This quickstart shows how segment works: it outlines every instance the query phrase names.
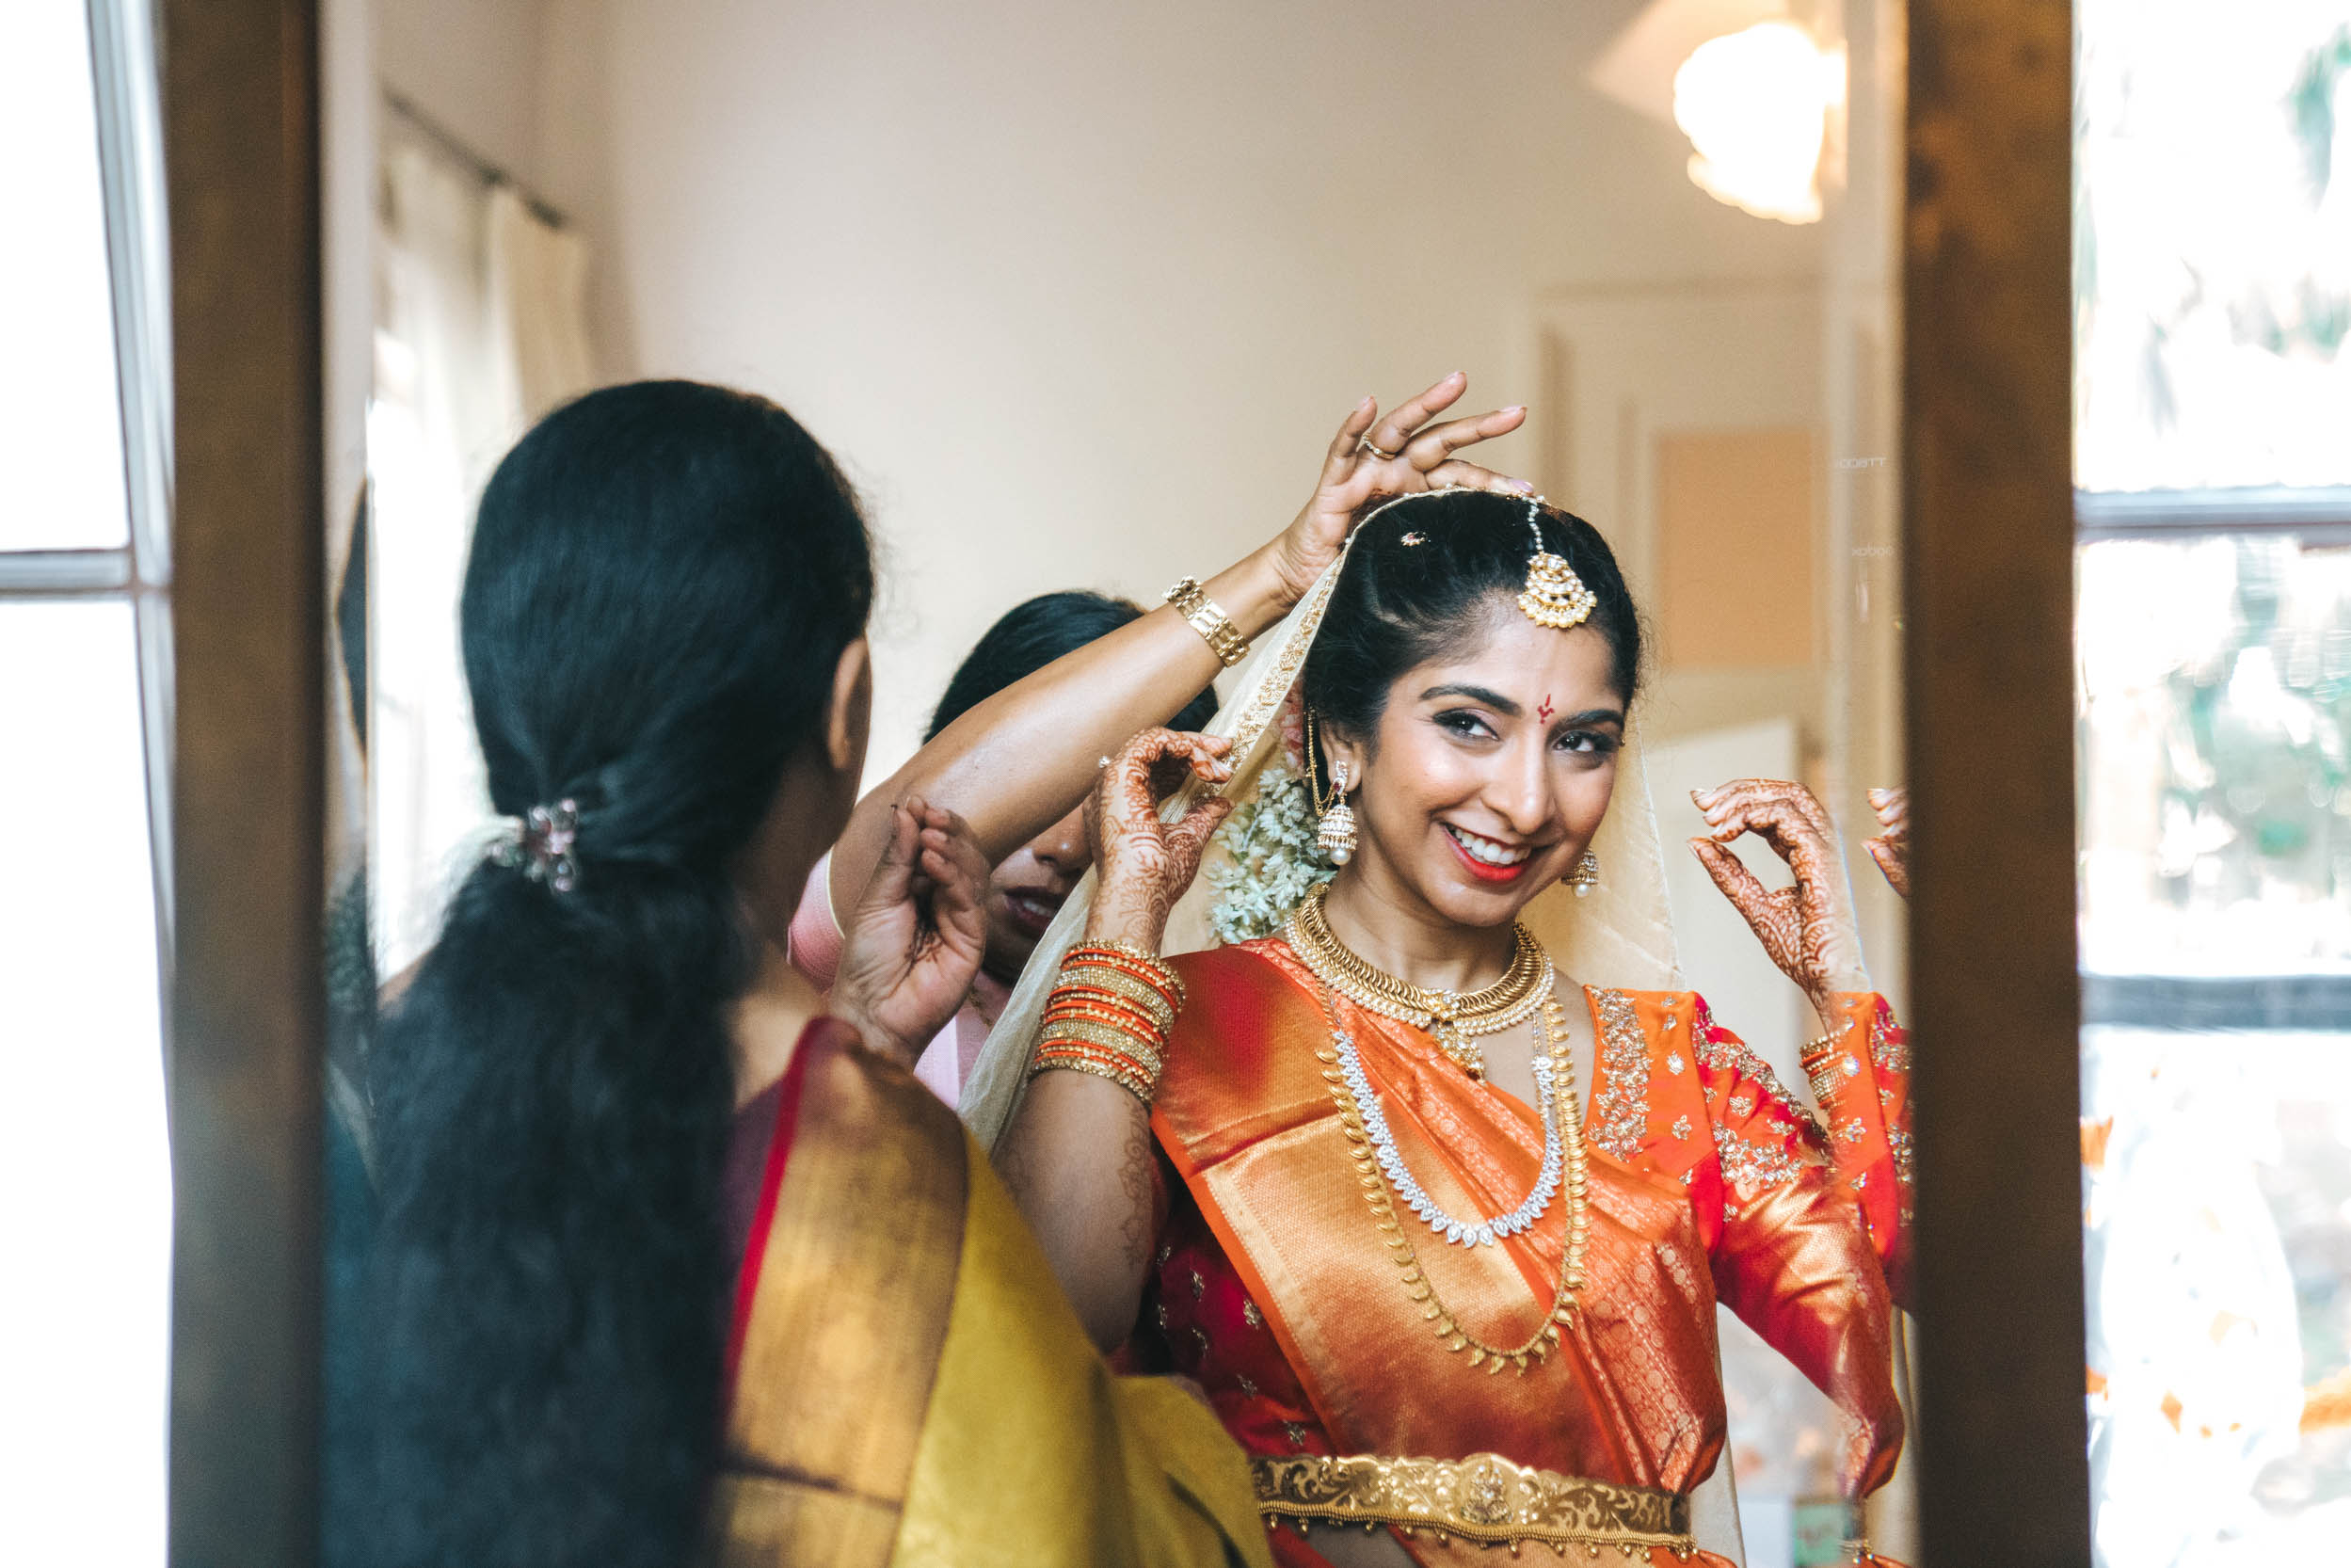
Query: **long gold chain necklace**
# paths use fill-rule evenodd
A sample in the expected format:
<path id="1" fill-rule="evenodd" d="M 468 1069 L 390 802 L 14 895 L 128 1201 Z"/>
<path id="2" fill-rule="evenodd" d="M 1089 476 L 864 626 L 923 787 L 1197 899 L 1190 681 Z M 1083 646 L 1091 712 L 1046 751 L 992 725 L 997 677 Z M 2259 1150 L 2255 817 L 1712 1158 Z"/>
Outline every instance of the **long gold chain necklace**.
<path id="1" fill-rule="evenodd" d="M 1444 1053 L 1476 1080 L 1484 1078 L 1483 1055 L 1477 1039 L 1510 1029 L 1532 1016 L 1551 992 L 1551 970 L 1540 943 L 1523 924 L 1514 924 L 1515 950 L 1511 966 L 1498 982 L 1469 994 L 1421 987 L 1383 972 L 1348 948 L 1330 929 L 1323 910 L 1327 883 L 1311 890 L 1294 912 L 1285 930 L 1285 939 L 1308 968 L 1326 985 L 1366 1009 L 1430 1032 Z"/>
<path id="2" fill-rule="evenodd" d="M 1449 1352 L 1469 1353 L 1471 1366 L 1497 1375 L 1507 1362 L 1521 1375 L 1543 1362 L 1559 1342 L 1562 1328 L 1572 1323 L 1577 1294 L 1584 1288 L 1589 1205 L 1586 1159 L 1569 1032 L 1557 997 L 1545 995 L 1541 1004 L 1565 1161 L 1560 1180 L 1567 1195 L 1566 1233 L 1559 1285 L 1540 1329 L 1513 1349 L 1495 1346 L 1468 1332 L 1437 1294 L 1402 1226 L 1360 1104 L 1342 1067 L 1342 1053 L 1351 1053 L 1353 1041 L 1338 1018 L 1332 987 L 1326 984 L 1319 993 L 1334 1039 L 1333 1048 L 1318 1052 L 1372 1215 L 1409 1297 L 1422 1306 L 1422 1316 Z"/>

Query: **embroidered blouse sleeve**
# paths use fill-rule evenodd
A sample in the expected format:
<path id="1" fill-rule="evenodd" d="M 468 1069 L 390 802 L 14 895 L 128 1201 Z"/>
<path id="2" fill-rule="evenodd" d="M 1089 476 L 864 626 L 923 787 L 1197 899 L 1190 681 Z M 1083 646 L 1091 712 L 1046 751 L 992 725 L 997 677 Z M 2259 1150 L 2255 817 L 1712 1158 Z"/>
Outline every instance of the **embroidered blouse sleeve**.
<path id="1" fill-rule="evenodd" d="M 1719 1298 L 1840 1406 L 1847 1438 L 1840 1474 L 1848 1496 L 1865 1496 L 1891 1476 L 1903 1438 L 1904 1418 L 1893 1383 L 1892 1303 L 1880 1264 L 1842 1176 L 1828 1159 L 1820 1133 L 1758 1054 L 1700 1009 L 1698 1062 L 1721 1180 L 1724 1220 L 1711 1255 Z"/>
<path id="2" fill-rule="evenodd" d="M 1874 993 L 1841 993 L 1834 999 L 1838 1024 L 1820 1046 L 1807 1053 L 1801 1062 L 1827 1121 L 1829 1145 L 1856 1199 L 1897 1304 L 1910 1306 L 1912 1203 L 1912 1147 L 1910 1129 L 1909 1042 L 1883 998 Z"/>

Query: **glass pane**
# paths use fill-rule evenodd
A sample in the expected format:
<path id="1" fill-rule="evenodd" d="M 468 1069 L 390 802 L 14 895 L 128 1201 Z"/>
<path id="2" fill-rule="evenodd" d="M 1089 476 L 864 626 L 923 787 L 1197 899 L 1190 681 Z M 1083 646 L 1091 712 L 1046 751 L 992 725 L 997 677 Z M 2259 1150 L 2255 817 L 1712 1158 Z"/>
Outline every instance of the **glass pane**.
<path id="1" fill-rule="evenodd" d="M 163 1561 L 171 1193 L 160 1033 L 155 913 L 132 609 L 122 601 L 0 602 L 0 1246 L 7 1256 L 0 1384 L 0 1561 L 31 1563 Z"/>
<path id="2" fill-rule="evenodd" d="M 0 210 L 8 214 L 8 243 L 0 248 L 0 363 L 10 368 L 0 384 L 0 550 L 120 547 L 128 539 L 116 355 L 89 40 L 84 7 L 73 0 L 39 0 L 10 7 L 0 24 Z"/>
<path id="3" fill-rule="evenodd" d="M 2351 482 L 2351 356 L 2342 352 L 2351 323 L 2351 21 L 2341 0 L 2279 0 L 2231 12 L 2225 27 L 2197 0 L 2084 0 L 2078 12 L 2076 250 L 2077 483 L 2091 490 L 2322 484 Z"/>
<path id="4" fill-rule="evenodd" d="M 2081 927 L 2083 965 L 2092 972 L 2228 975 L 2351 971 L 2351 760 L 2344 738 L 2351 720 L 2351 552 L 2268 536 L 2223 536 L 2196 540 L 2111 540 L 2080 552 L 2077 603 L 2082 709 Z"/>

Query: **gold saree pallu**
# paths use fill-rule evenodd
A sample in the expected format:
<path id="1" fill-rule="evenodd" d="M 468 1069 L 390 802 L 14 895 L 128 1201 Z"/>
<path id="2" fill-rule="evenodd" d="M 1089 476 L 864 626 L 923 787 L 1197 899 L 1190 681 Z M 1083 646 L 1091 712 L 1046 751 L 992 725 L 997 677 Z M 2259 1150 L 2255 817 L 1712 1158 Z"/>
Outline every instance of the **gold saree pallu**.
<path id="1" fill-rule="evenodd" d="M 1483 1453 L 1461 1461 L 1383 1456 L 1256 1458 L 1251 1464 L 1260 1512 L 1271 1527 L 1282 1522 L 1382 1526 L 1513 1547 L 1534 1541 L 1563 1550 L 1581 1546 L 1593 1556 L 1611 1546 L 1636 1561 L 1659 1546 L 1687 1560 L 1696 1554 L 1687 1496 L 1673 1492 L 1573 1477 L 1520 1465 L 1497 1454 Z"/>

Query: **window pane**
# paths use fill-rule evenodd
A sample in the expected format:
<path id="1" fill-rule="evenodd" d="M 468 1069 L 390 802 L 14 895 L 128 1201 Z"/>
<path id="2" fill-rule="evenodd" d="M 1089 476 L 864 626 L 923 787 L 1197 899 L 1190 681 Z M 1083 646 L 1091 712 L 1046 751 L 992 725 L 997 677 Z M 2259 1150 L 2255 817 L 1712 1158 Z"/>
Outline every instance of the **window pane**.
<path id="1" fill-rule="evenodd" d="M 132 610 L 122 601 L 0 602 L 0 1560 L 12 1563 L 163 1562 L 171 1205 L 160 1035 L 155 914 Z"/>
<path id="2" fill-rule="evenodd" d="M 2351 324 L 2351 16 L 2341 0 L 2272 0 L 2218 13 L 2201 0 L 2084 0 L 2078 8 L 2076 214 L 2077 483 L 2092 490 L 2351 483 L 2351 355 L 2343 347 Z"/>
<path id="3" fill-rule="evenodd" d="M 2084 1034 L 2083 1089 L 2090 1451 L 2099 1568 L 2341 1561 L 2351 1525 L 2351 1034 L 2307 1032 L 2199 1032 L 2091 1027 Z"/>
<path id="4" fill-rule="evenodd" d="M 0 550 L 120 547 L 128 537 L 117 366 L 88 29 L 80 0 L 32 0 L 9 6 L 0 21 L 0 211 L 8 214 L 7 241 L 0 248 Z"/>
<path id="5" fill-rule="evenodd" d="M 2351 971 L 2351 550 L 2310 548 L 2276 536 L 2223 536 L 2193 540 L 2109 540 L 2079 552 L 2077 615 L 2082 707 L 2081 940 L 2084 968 L 2097 973 L 2234 975 Z"/>

